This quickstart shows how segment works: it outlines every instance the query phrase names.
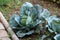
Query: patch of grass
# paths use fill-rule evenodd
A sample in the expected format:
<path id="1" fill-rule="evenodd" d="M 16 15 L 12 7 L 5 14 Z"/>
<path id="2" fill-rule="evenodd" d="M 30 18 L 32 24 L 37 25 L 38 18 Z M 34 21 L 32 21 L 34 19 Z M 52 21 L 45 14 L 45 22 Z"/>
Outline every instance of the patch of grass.
<path id="1" fill-rule="evenodd" d="M 12 9 L 14 9 L 18 7 L 19 5 L 20 7 L 20 0 L 10 0 L 12 1 L 8 4 L 7 5 L 7 6 L 0 5 L 2 6 L 0 6 L 0 10 L 3 14 L 6 19 L 9 20 L 9 14 L 13 13 L 12 12 Z"/>
<path id="2" fill-rule="evenodd" d="M 0 6 L 7 5 L 10 1 L 11 0 L 0 0 Z"/>
<path id="3" fill-rule="evenodd" d="M 8 17 L 7 13 L 8 14 L 10 10 L 9 7 L 0 7 L 0 11 L 3 13 L 4 17 L 8 20 L 8 19 L 7 15 Z"/>
<path id="4" fill-rule="evenodd" d="M 9 17 L 12 13 L 13 15 L 13 12 L 16 12 L 13 10 L 19 9 L 20 9 L 20 6 L 25 2 L 30 0 L 10 0 L 10 2 L 6 5 L 8 6 L 0 6 L 0 10 L 3 14 L 4 16 L 7 20 L 8 21 L 9 21 Z M 17 10 L 17 11 L 18 11 L 19 10 Z M 9 14 L 10 14 L 10 15 L 9 16 Z"/>

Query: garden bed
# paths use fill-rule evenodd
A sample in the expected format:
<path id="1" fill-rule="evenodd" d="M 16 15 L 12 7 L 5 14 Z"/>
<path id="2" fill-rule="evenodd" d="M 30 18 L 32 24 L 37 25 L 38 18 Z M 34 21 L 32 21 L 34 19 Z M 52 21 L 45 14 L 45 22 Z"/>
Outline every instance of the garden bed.
<path id="1" fill-rule="evenodd" d="M 60 8 L 58 8 L 54 3 L 50 3 L 50 2 L 42 1 L 41 0 L 37 2 L 42 5 L 43 8 L 48 8 L 52 15 L 56 13 L 56 15 L 60 16 Z M 37 35 L 33 35 L 26 38 L 20 38 L 20 40 L 38 40 L 38 36 Z M 8 12 L 8 14 L 5 14 L 5 12 L 3 14 L 5 18 L 5 16 L 9 18 L 11 16 L 11 13 L 13 14 L 15 11 L 19 11 L 20 8 L 18 8 L 17 9 L 15 8 L 15 9 L 12 9 L 12 11 L 11 10 Z M 7 13 L 7 12 L 6 13 Z M 4 14 L 5 14 L 5 15 Z M 7 18 L 6 19 L 7 19 Z M 9 20 L 9 19 L 8 19 Z M 9 25 L 9 24 L 8 25 Z M 18 37 L 17 37 L 18 38 Z"/>

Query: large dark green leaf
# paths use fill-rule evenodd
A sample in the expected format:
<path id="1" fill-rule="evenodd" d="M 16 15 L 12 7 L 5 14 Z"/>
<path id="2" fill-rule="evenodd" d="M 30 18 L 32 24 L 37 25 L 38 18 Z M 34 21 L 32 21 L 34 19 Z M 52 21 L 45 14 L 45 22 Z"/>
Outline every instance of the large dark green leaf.
<path id="1" fill-rule="evenodd" d="M 16 34 L 19 36 L 17 37 L 24 37 L 26 35 L 30 35 L 35 32 L 33 31 L 35 30 L 32 30 L 28 32 L 23 33 L 25 32 L 18 31 Z"/>

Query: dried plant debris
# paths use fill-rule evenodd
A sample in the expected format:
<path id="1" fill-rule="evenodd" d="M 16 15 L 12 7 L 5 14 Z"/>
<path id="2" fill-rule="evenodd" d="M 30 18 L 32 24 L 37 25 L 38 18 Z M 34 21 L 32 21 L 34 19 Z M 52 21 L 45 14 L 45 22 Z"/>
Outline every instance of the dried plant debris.
<path id="1" fill-rule="evenodd" d="M 22 37 L 33 34 L 33 33 L 37 33 L 41 35 L 42 34 L 41 38 L 43 39 L 41 40 L 45 40 L 47 38 L 47 40 L 49 39 L 50 40 L 54 39 L 57 40 L 59 40 L 56 38 L 60 38 L 60 36 L 55 37 L 56 34 L 57 36 L 60 32 L 60 18 L 56 18 L 58 17 L 55 15 L 51 16 L 49 11 L 47 10 L 49 9 L 43 9 L 39 4 L 33 5 L 31 3 L 27 2 L 23 4 L 20 9 L 20 14 L 19 15 L 15 14 L 10 18 L 10 25 L 12 29 L 13 29 L 17 36 L 22 38 Z"/>

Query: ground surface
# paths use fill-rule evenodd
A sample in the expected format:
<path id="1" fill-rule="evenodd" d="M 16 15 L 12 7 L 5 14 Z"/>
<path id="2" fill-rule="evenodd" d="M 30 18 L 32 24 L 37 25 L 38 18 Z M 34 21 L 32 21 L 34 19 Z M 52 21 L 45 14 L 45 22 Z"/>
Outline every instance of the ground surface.
<path id="1" fill-rule="evenodd" d="M 9 7 L 0 6 L 0 10 L 8 21 L 9 21 L 10 16 L 15 13 L 17 13 L 18 14 L 21 6 L 23 3 L 27 1 L 27 0 L 21 0 L 19 5 L 16 5 L 13 1 L 12 3 L 12 7 L 10 3 L 9 6 Z M 46 8 L 50 11 L 51 15 L 57 14 L 56 15 L 60 16 L 60 8 L 54 3 L 47 1 L 38 0 L 35 2 L 39 4 L 44 8 Z M 32 36 L 25 38 L 19 38 L 22 40 L 38 40 L 39 38 L 40 37 L 36 35 L 32 35 Z M 29 0 L 28 1 L 31 2 Z M 3 31 L 2 29 L 1 31 Z"/>

